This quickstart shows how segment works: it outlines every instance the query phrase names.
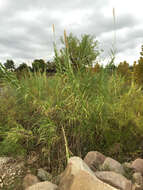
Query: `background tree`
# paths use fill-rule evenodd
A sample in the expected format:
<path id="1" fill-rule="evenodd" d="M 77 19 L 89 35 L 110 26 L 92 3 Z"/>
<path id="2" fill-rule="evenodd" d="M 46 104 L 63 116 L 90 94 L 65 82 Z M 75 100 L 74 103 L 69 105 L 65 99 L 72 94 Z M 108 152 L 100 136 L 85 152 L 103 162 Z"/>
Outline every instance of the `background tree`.
<path id="1" fill-rule="evenodd" d="M 141 47 L 141 51 L 140 54 L 142 58 L 143 56 L 143 44 Z"/>
<path id="2" fill-rule="evenodd" d="M 0 71 L 0 82 L 1 84 L 2 75 L 3 77 L 1 70 Z M 2 65 L 1 61 L 0 64 L 1 65 Z"/>
<path id="3" fill-rule="evenodd" d="M 23 63 L 19 65 L 15 70 L 17 72 L 27 71 L 31 69 L 30 68 L 26 63 Z"/>
<path id="4" fill-rule="evenodd" d="M 46 70 L 48 74 L 52 74 L 56 73 L 56 66 L 55 62 L 51 61 L 47 61 L 46 63 L 47 65 L 47 69 Z"/>
<path id="5" fill-rule="evenodd" d="M 130 68 L 129 63 L 128 64 L 125 60 L 124 62 L 120 62 L 120 63 L 117 68 L 117 73 L 124 77 L 128 80 L 131 80 L 131 72 Z"/>
<path id="6" fill-rule="evenodd" d="M 105 68 L 106 72 L 110 73 L 108 74 L 113 74 L 116 69 L 116 67 L 114 63 L 115 62 L 111 62 L 115 60 L 110 60 L 112 61 L 108 64 L 107 64 Z"/>
<path id="7" fill-rule="evenodd" d="M 143 45 L 141 48 L 140 56 L 141 55 L 137 63 L 135 63 L 133 68 L 134 70 L 134 74 L 133 72 L 135 82 L 139 85 L 143 86 Z"/>
<path id="8" fill-rule="evenodd" d="M 47 67 L 47 65 L 43 59 L 35 59 L 32 64 L 32 71 L 37 71 L 35 72 L 39 71 L 42 72 L 46 71 Z"/>
<path id="9" fill-rule="evenodd" d="M 29 71 L 33 71 L 31 69 L 31 67 L 30 67 L 25 63 L 23 63 L 19 65 L 15 70 L 16 74 L 19 79 L 24 76 L 26 76 L 27 77 L 29 73 Z"/>
<path id="10" fill-rule="evenodd" d="M 11 71 L 14 71 L 15 69 L 15 64 L 13 60 L 7 60 L 4 64 L 5 68 Z"/>
<path id="11" fill-rule="evenodd" d="M 93 66 L 92 71 L 96 73 L 100 72 L 102 67 L 101 67 L 99 63 L 96 63 L 94 67 Z"/>
<path id="12" fill-rule="evenodd" d="M 87 66 L 92 66 L 94 61 L 95 61 L 97 57 L 100 53 L 99 49 L 98 48 L 98 42 L 93 36 L 87 35 L 86 34 L 81 36 L 81 39 L 78 38 L 71 33 L 67 36 L 66 47 L 64 46 L 64 47 L 60 49 L 60 59 L 61 65 L 66 61 L 64 56 L 67 50 L 68 50 L 70 61 L 72 66 L 74 70 L 77 70 L 81 68 L 85 68 Z M 63 45 L 65 44 L 65 39 L 64 41 L 62 37 L 61 40 L 61 41 Z"/>

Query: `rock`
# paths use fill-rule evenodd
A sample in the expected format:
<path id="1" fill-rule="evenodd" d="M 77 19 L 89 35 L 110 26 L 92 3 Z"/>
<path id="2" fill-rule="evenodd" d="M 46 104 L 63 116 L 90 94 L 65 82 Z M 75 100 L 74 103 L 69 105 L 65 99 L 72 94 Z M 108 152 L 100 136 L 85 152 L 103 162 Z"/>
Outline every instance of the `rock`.
<path id="1" fill-rule="evenodd" d="M 142 173 L 137 172 L 135 173 L 134 173 L 132 177 L 133 177 L 133 180 L 134 182 L 142 187 L 143 187 L 143 178 L 141 174 Z"/>
<path id="2" fill-rule="evenodd" d="M 123 175 L 124 175 L 125 172 L 122 165 L 117 161 L 109 157 L 107 157 L 101 167 L 102 170 L 109 171 L 113 171 L 117 173 L 119 173 Z"/>
<path id="3" fill-rule="evenodd" d="M 143 159 L 139 158 L 135 160 L 132 162 L 131 168 L 132 167 L 136 172 L 140 172 L 143 176 Z"/>
<path id="4" fill-rule="evenodd" d="M 23 189 L 25 189 L 32 185 L 36 184 L 36 183 L 40 182 L 38 178 L 35 176 L 31 174 L 28 174 L 24 177 L 23 182 Z"/>
<path id="5" fill-rule="evenodd" d="M 52 182 L 45 181 L 47 182 L 43 182 L 37 183 L 27 188 L 26 190 L 57 190 L 57 185 L 50 183 Z"/>
<path id="6" fill-rule="evenodd" d="M 134 185 L 133 183 L 132 190 L 142 190 L 143 188 L 139 185 L 135 183 Z"/>
<path id="7" fill-rule="evenodd" d="M 0 157 L 0 190 L 2 187 L 7 188 L 12 184 L 14 184 L 15 180 L 22 177 L 24 172 L 24 163 L 17 159 L 10 157 Z"/>
<path id="8" fill-rule="evenodd" d="M 96 177 L 98 177 L 98 178 L 106 183 L 107 183 L 118 189 L 125 190 L 130 190 L 132 189 L 132 185 L 131 181 L 128 180 L 128 179 L 121 175 L 121 174 L 110 171 L 102 171 L 98 172 L 95 172 Z"/>
<path id="9" fill-rule="evenodd" d="M 132 169 L 131 164 L 132 163 L 126 162 L 125 162 L 122 164 L 123 168 L 128 169 Z"/>
<path id="10" fill-rule="evenodd" d="M 1 166 L 2 165 L 7 164 L 9 162 L 13 160 L 13 161 L 15 160 L 10 157 L 0 157 L 0 168 Z"/>
<path id="11" fill-rule="evenodd" d="M 100 167 L 98 166 L 102 165 L 106 157 L 101 153 L 97 151 L 89 151 L 91 152 L 87 152 L 89 153 L 85 156 L 84 161 L 90 168 L 91 169 L 94 171 L 95 171 Z"/>
<path id="12" fill-rule="evenodd" d="M 132 176 L 134 172 L 132 168 L 131 167 L 131 163 L 126 162 L 122 164 L 123 167 L 125 172 L 124 176 L 129 179 L 132 179 Z"/>
<path id="13" fill-rule="evenodd" d="M 37 176 L 43 181 L 51 181 L 52 179 L 52 175 L 43 169 L 41 167 L 39 170 L 38 168 Z"/>
<path id="14" fill-rule="evenodd" d="M 52 183 L 57 184 L 55 185 L 59 185 L 62 174 L 62 173 L 52 178 Z"/>
<path id="15" fill-rule="evenodd" d="M 77 157 L 71 157 L 68 162 L 68 164 L 65 170 L 62 175 L 59 186 L 58 185 L 58 190 L 118 190 L 108 184 L 103 182 L 97 178 L 94 174 L 94 173 L 86 164 L 81 158 Z"/>

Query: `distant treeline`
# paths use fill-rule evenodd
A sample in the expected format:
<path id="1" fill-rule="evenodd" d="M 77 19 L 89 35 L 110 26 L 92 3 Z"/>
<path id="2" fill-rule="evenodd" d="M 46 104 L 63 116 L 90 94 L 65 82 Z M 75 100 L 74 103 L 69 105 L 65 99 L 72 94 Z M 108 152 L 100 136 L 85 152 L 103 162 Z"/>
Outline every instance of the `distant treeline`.
<path id="1" fill-rule="evenodd" d="M 42 59 L 36 59 L 32 62 L 32 66 L 29 66 L 25 63 L 20 64 L 20 65 L 16 68 L 15 64 L 13 60 L 7 60 L 4 64 L 5 68 L 9 70 L 10 71 L 12 71 L 18 73 L 29 71 L 34 72 L 38 71 L 42 72 L 46 71 L 48 73 L 55 73 L 56 71 L 56 67 L 54 63 L 55 62 L 49 61 L 47 61 L 47 62 Z"/>
<path id="2" fill-rule="evenodd" d="M 132 65 L 126 61 L 120 62 L 117 67 L 114 63 L 106 65 L 105 67 L 97 62 L 94 67 L 87 67 L 86 70 L 90 72 L 98 73 L 104 70 L 111 73 L 116 72 L 120 75 L 124 77 L 130 83 L 133 79 L 137 84 L 142 85 L 143 85 L 143 45 L 142 48 L 142 52 L 140 52 L 141 56 L 138 61 L 135 61 L 133 65 Z M 16 69 L 15 64 L 13 60 L 8 60 L 4 63 L 5 69 L 6 67 L 9 71 L 14 72 L 16 73 L 18 77 L 25 75 L 28 72 L 35 72 L 39 71 L 42 72 L 46 72 L 48 77 L 48 75 L 52 75 L 56 73 L 56 65 L 54 61 L 50 61 L 46 62 L 42 59 L 36 59 L 32 62 L 32 66 L 31 67 L 29 66 L 25 63 L 20 64 Z"/>
<path id="3" fill-rule="evenodd" d="M 65 47 L 61 48 L 59 52 L 57 50 L 55 45 L 55 55 L 53 61 L 47 61 L 47 62 L 42 59 L 36 59 L 32 62 L 31 67 L 24 63 L 21 64 L 16 68 L 13 60 L 8 60 L 3 64 L 7 70 L 11 71 L 16 73 L 19 79 L 24 73 L 24 75 L 28 72 L 46 72 L 48 76 L 49 75 L 52 75 L 59 71 L 65 72 L 67 68 L 68 62 L 70 61 L 71 66 L 75 72 L 80 69 L 81 70 L 82 69 L 97 73 L 104 70 L 104 71 L 111 72 L 116 72 L 127 79 L 128 82 L 131 82 L 133 79 L 138 85 L 143 85 L 143 46 L 142 44 L 141 49 L 140 56 L 137 62 L 136 60 L 132 66 L 132 64 L 125 61 L 121 62 L 117 65 L 114 64 L 114 60 L 115 56 L 113 55 L 111 62 L 104 67 L 100 64 L 98 63 L 97 58 L 100 54 L 102 50 L 99 49 L 97 40 L 95 41 L 94 37 L 89 35 L 84 35 L 79 39 L 71 34 L 68 36 L 66 36 L 66 32 L 63 40 L 61 37 L 61 42 L 63 43 Z M 93 63 L 97 63 L 93 66 Z"/>

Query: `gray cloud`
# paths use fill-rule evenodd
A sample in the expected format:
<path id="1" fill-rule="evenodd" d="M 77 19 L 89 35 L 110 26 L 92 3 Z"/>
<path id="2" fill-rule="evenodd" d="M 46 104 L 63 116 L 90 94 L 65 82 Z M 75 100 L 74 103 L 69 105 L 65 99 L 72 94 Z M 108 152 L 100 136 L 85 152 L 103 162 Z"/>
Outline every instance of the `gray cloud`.
<path id="1" fill-rule="evenodd" d="M 102 1 L 98 0 L 76 0 L 76 2 L 64 0 L 59 2 L 59 0 L 52 1 L 48 0 L 43 1 L 39 0 L 22 0 L 24 1 L 16 0 L 5 0 L 5 6 L 0 7 L 0 21 L 1 25 L 0 34 L 0 60 L 3 61 L 10 58 L 14 60 L 18 60 L 29 61 L 36 58 L 45 58 L 45 59 L 51 55 L 53 51 L 53 39 L 52 24 L 55 24 L 56 32 L 56 36 L 58 47 L 60 44 L 59 36 L 63 35 L 63 30 L 66 29 L 68 33 L 71 32 L 78 36 L 82 34 L 87 33 L 91 34 L 95 36 L 104 44 L 105 50 L 105 56 L 110 49 L 113 38 L 113 32 L 114 28 L 112 15 L 107 17 L 104 14 L 101 10 L 108 5 L 107 1 L 103 0 Z M 118 53 L 123 52 L 128 49 L 132 49 L 136 47 L 138 43 L 142 43 L 143 39 L 142 35 L 143 31 L 142 29 L 137 27 L 140 24 L 138 20 L 133 17 L 135 16 L 128 14 L 125 14 L 117 16 L 116 21 L 117 45 Z"/>

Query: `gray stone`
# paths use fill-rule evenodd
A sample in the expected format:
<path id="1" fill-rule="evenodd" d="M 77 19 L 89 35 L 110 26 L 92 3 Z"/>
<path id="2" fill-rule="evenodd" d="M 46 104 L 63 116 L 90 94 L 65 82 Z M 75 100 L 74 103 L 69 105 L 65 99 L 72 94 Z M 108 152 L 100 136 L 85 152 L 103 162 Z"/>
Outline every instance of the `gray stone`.
<path id="1" fill-rule="evenodd" d="M 123 175 L 125 174 L 125 172 L 122 165 L 117 161 L 109 157 L 107 157 L 104 162 L 101 168 L 103 171 L 113 171 L 117 173 L 119 173 Z"/>
<path id="2" fill-rule="evenodd" d="M 131 164 L 132 163 L 126 162 L 125 162 L 122 164 L 123 168 L 128 169 L 132 169 Z"/>
<path id="3" fill-rule="evenodd" d="M 43 181 L 51 181 L 52 179 L 52 175 L 43 169 L 41 168 L 39 168 L 37 174 L 38 177 Z"/>
<path id="4" fill-rule="evenodd" d="M 87 152 L 89 153 L 85 156 L 84 161 L 90 168 L 91 169 L 94 171 L 99 170 L 97 169 L 101 166 L 99 165 L 102 165 L 106 157 L 101 153 L 97 151 L 89 151 L 91 152 Z"/>
<path id="5" fill-rule="evenodd" d="M 139 158 L 135 160 L 132 162 L 131 168 L 132 167 L 136 172 L 140 172 L 143 176 L 143 159 Z"/>
<path id="6" fill-rule="evenodd" d="M 28 174 L 24 177 L 23 182 L 23 188 L 24 190 L 28 188 L 28 187 L 33 185 L 39 182 L 40 182 L 38 178 L 35 176 L 31 174 Z"/>
<path id="7" fill-rule="evenodd" d="M 123 176 L 121 174 L 110 171 L 98 171 L 100 172 L 95 172 L 96 177 L 98 177 L 98 178 L 106 183 L 107 183 L 119 189 L 124 190 L 130 190 L 132 189 L 132 185 L 131 181 L 130 181 Z"/>
<path id="8" fill-rule="evenodd" d="M 135 173 L 134 173 L 132 177 L 133 177 L 133 181 L 137 184 L 143 187 L 143 178 L 141 174 L 142 173 L 137 172 Z"/>

